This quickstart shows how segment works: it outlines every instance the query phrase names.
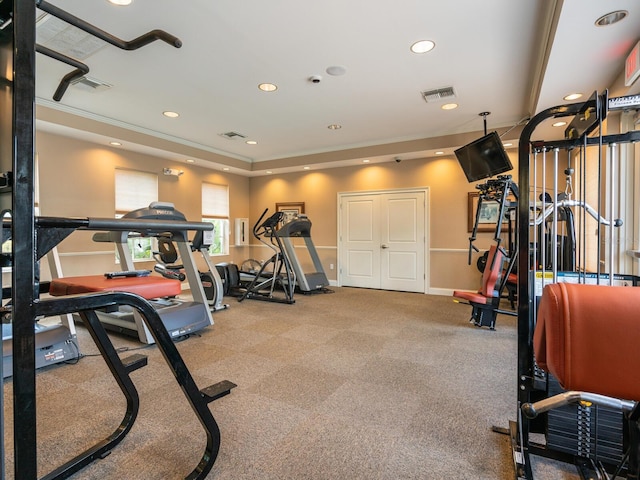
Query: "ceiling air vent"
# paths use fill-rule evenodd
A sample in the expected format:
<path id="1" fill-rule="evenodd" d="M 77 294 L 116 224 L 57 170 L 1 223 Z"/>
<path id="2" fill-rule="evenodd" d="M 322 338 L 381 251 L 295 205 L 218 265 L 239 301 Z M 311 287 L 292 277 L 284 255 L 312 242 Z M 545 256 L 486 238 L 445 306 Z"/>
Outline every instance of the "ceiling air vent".
<path id="1" fill-rule="evenodd" d="M 247 136 L 236 132 L 230 131 L 231 132 L 222 133 L 219 135 L 225 138 L 233 140 L 234 139 L 238 139 L 236 138 L 243 139 Z"/>
<path id="2" fill-rule="evenodd" d="M 109 89 L 113 86 L 111 85 L 96 79 L 87 76 L 83 76 L 71 82 L 72 85 L 86 91 L 95 92 L 99 92 L 104 91 Z"/>
<path id="3" fill-rule="evenodd" d="M 37 17 L 36 22 L 36 42 L 41 45 L 62 54 L 73 58 L 82 62 L 108 44 L 106 42 L 62 20 L 48 14 L 44 14 Z M 38 15 L 39 10 L 35 11 Z"/>
<path id="4" fill-rule="evenodd" d="M 425 101 L 428 103 L 436 102 L 449 99 L 456 97 L 453 87 L 443 87 L 445 88 L 440 88 L 421 92 L 422 95 Z"/>

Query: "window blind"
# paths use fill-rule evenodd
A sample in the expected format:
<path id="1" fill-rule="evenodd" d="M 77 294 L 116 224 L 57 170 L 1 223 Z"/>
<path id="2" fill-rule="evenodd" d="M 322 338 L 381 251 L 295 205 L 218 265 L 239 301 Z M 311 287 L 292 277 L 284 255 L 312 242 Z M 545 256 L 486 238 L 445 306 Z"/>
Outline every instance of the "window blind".
<path id="1" fill-rule="evenodd" d="M 140 208 L 146 207 L 152 202 L 157 201 L 158 195 L 158 182 L 156 174 L 131 170 L 115 169 L 115 209 L 117 213 L 125 213 Z"/>

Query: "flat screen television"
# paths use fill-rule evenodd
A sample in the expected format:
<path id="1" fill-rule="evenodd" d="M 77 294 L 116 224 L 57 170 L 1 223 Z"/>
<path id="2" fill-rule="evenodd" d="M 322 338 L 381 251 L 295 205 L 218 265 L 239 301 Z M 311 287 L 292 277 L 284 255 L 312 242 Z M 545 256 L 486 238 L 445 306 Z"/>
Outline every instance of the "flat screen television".
<path id="1" fill-rule="evenodd" d="M 467 178 L 468 182 L 474 182 L 506 172 L 513 169 L 511 162 L 504 149 L 498 134 L 494 131 L 464 146 L 459 148 L 454 152 Z"/>

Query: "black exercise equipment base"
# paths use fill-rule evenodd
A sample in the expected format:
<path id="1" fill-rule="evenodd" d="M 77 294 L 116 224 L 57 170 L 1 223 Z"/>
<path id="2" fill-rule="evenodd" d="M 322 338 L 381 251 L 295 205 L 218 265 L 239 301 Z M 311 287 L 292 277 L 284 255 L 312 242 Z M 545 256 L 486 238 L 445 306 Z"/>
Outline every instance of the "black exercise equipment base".
<path id="1" fill-rule="evenodd" d="M 115 305 L 129 305 L 139 311 L 152 334 L 159 349 L 204 429 L 207 439 L 205 450 L 199 463 L 185 478 L 190 479 L 204 479 L 210 471 L 217 457 L 220 445 L 220 433 L 219 428 L 208 407 L 209 403 L 228 394 L 237 385 L 226 380 L 200 390 L 197 387 L 188 369 L 155 309 L 143 298 L 132 293 L 116 292 L 63 297 L 36 301 L 37 312 L 45 316 L 52 316 L 70 313 L 79 314 L 126 399 L 127 407 L 122 421 L 112 434 L 44 476 L 42 480 L 62 479 L 67 478 L 97 459 L 106 457 L 114 447 L 123 440 L 135 422 L 139 408 L 139 399 L 137 391 L 129 375 L 133 371 L 146 365 L 147 361 L 145 355 L 135 354 L 123 360 L 118 355 L 110 340 L 104 327 L 96 315 L 95 310 Z"/>

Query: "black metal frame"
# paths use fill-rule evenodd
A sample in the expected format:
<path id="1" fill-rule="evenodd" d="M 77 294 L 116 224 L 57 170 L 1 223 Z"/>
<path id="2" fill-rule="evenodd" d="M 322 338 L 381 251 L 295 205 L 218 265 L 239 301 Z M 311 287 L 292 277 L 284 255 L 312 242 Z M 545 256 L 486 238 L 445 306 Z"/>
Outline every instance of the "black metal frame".
<path id="1" fill-rule="evenodd" d="M 541 431 L 540 419 L 536 420 L 529 419 L 520 413 L 520 406 L 540 399 L 535 396 L 540 393 L 535 384 L 536 378 L 533 348 L 533 337 L 535 322 L 532 304 L 536 299 L 532 294 L 530 273 L 530 208 L 528 195 L 521 195 L 518 204 L 518 230 L 517 234 L 518 256 L 518 356 L 517 373 L 518 417 L 516 422 L 510 422 L 510 431 L 516 477 L 518 479 L 533 480 L 533 475 L 529 455 L 536 455 L 575 464 L 583 478 L 589 478 L 589 472 L 596 471 L 593 465 L 584 464 L 584 459 L 569 454 L 552 450 L 530 440 L 530 433 Z M 527 189 L 530 183 L 529 158 L 531 150 L 543 148 L 552 149 L 559 148 L 566 149 L 592 145 L 635 142 L 640 141 L 640 132 L 634 131 L 624 134 L 587 137 L 606 117 L 608 110 L 620 110 L 626 107 L 628 102 L 633 97 L 624 97 L 609 99 L 606 92 L 601 96 L 595 94 L 585 103 L 558 106 L 547 109 L 534 116 L 523 129 L 519 142 L 519 186 Z M 568 132 L 568 139 L 550 142 L 531 142 L 531 136 L 538 125 L 550 118 L 573 116 L 578 116 L 587 110 L 591 111 L 591 124 L 572 125 Z M 635 409 L 630 418 L 640 418 L 640 412 Z M 639 426 L 630 434 L 640 438 Z M 632 456 L 640 457 L 640 452 L 632 452 Z"/>
<path id="2" fill-rule="evenodd" d="M 12 217 L 10 222 L 2 221 L 2 228 L 10 228 L 13 245 L 12 291 L 13 349 L 14 473 L 20 480 L 35 480 L 37 476 L 37 451 L 35 357 L 35 339 L 34 323 L 37 317 L 79 312 L 127 400 L 127 408 L 122 422 L 111 435 L 43 477 L 48 480 L 66 478 L 106 453 L 124 438 L 135 421 L 139 406 L 137 393 L 128 373 L 145 364 L 144 357 L 139 356 L 123 361 L 118 356 L 95 312 L 96 308 L 124 304 L 129 305 L 140 311 L 160 350 L 206 433 L 207 439 L 205 450 L 199 464 L 185 477 L 189 479 L 204 479 L 215 462 L 220 447 L 220 431 L 208 407 L 208 403 L 229 393 L 234 384 L 226 381 L 199 390 L 160 318 L 151 305 L 141 297 L 128 293 L 105 293 L 40 300 L 38 259 L 76 229 L 139 231 L 179 231 L 211 229 L 212 225 L 204 223 L 148 221 L 140 220 L 36 218 L 34 212 L 35 58 L 36 51 L 35 34 L 36 2 L 15 0 L 3 4 L 2 13 L 13 14 L 2 26 L 13 29 L 13 65 L 3 66 L 13 73 L 11 85 L 13 114 L 12 131 Z M 131 42 L 136 48 L 156 39 L 171 40 L 176 48 L 181 45 L 176 37 L 160 35 L 154 31 Z M 106 33 L 82 21 L 81 28 L 98 37 Z M 53 14 L 63 15 L 60 10 L 42 1 L 37 4 Z M 4 454 L 2 450 L 2 469 L 0 477 L 4 478 Z M 12 12 L 5 12 L 8 3 L 12 3 Z"/>

